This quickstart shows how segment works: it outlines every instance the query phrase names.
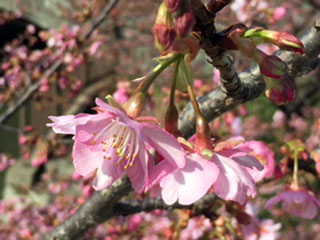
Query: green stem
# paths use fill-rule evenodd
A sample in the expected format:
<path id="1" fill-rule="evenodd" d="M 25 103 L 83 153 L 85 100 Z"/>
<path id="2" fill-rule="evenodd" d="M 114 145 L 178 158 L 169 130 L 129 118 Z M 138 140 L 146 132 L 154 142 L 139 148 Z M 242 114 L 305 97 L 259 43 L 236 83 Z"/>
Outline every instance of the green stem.
<path id="1" fill-rule="evenodd" d="M 148 73 L 145 78 L 140 84 L 136 90 L 135 92 L 141 92 L 145 94 L 146 94 L 149 88 L 154 81 L 162 72 L 165 69 L 171 64 L 176 61 L 180 58 L 181 54 L 177 54 L 175 55 L 163 62 L 162 62 L 155 67 L 152 71 L 153 72 Z"/>
<path id="2" fill-rule="evenodd" d="M 180 65 L 181 58 L 178 58 L 176 63 L 176 67 L 175 68 L 173 81 L 171 86 L 170 99 L 170 105 L 174 105 L 175 98 L 175 94 L 176 84 L 179 68 L 179 63 Z"/>
<path id="3" fill-rule="evenodd" d="M 294 151 L 294 162 L 293 177 L 293 181 L 296 185 L 296 186 L 300 185 L 298 183 L 298 161 L 299 151 Z"/>

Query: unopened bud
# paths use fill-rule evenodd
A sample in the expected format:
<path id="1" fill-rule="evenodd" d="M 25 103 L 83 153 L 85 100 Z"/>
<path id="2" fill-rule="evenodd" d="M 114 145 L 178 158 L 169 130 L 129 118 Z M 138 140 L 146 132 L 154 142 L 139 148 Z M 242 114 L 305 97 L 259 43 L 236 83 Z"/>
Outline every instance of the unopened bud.
<path id="1" fill-rule="evenodd" d="M 196 124 L 196 133 L 195 150 L 199 152 L 201 152 L 206 149 L 211 150 L 212 150 L 211 133 L 210 128 L 206 120 L 202 115 L 198 115 L 197 117 Z"/>
<path id="2" fill-rule="evenodd" d="M 143 110 L 146 96 L 144 93 L 140 92 L 136 92 L 136 93 L 132 95 L 126 103 L 125 102 L 124 108 L 127 113 L 130 117 L 134 119 L 138 117 L 141 113 Z"/>
<path id="3" fill-rule="evenodd" d="M 250 29 L 245 33 L 245 37 L 250 38 L 259 38 L 259 39 L 264 41 L 265 42 L 269 42 L 276 45 L 281 49 L 290 51 L 302 54 L 304 53 L 304 47 L 302 42 L 297 38 L 291 34 L 286 32 L 280 32 L 268 30 L 258 29 Z"/>
<path id="4" fill-rule="evenodd" d="M 194 16 L 190 13 L 185 13 L 185 14 L 177 19 L 175 23 L 175 27 L 178 34 L 181 38 L 185 37 L 189 32 L 191 32 L 195 24 L 195 20 Z"/>
<path id="5" fill-rule="evenodd" d="M 172 18 L 171 13 L 168 8 L 164 1 L 159 7 L 156 20 L 155 23 L 155 25 L 160 24 L 172 26 L 173 25 L 173 21 Z"/>
<path id="6" fill-rule="evenodd" d="M 153 29 L 155 38 L 155 43 L 160 52 L 167 50 L 172 44 L 176 36 L 176 34 L 175 30 L 171 27 L 167 25 L 160 24 L 156 24 Z"/>
<path id="7" fill-rule="evenodd" d="M 165 3 L 168 8 L 171 12 L 176 12 L 179 8 L 181 4 L 182 0 L 165 0 Z"/>
<path id="8" fill-rule="evenodd" d="M 170 104 L 167 110 L 165 117 L 165 130 L 175 136 L 181 136 L 181 134 L 179 130 L 178 129 L 178 120 L 179 116 L 178 111 L 175 105 L 176 104 Z"/>
<path id="9" fill-rule="evenodd" d="M 268 77 L 278 79 L 283 77 L 287 74 L 288 68 L 286 63 L 284 62 L 278 57 L 274 55 L 269 56 L 268 54 L 265 58 L 263 58 L 262 62 L 260 65 L 260 70 L 262 74 Z"/>
<path id="10" fill-rule="evenodd" d="M 287 76 L 284 77 L 280 79 L 276 79 L 267 77 L 264 76 L 263 78 L 266 84 L 266 89 L 265 93 L 269 100 L 273 103 L 279 105 L 286 104 L 294 100 L 296 94 L 295 91 L 295 86 L 291 79 Z"/>

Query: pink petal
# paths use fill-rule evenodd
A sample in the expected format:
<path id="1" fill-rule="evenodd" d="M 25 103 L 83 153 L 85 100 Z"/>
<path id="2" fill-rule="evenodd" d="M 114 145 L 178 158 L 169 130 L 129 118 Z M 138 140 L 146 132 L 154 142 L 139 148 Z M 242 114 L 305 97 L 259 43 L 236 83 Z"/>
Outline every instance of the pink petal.
<path id="1" fill-rule="evenodd" d="M 170 173 L 160 181 L 160 185 L 162 189 L 162 197 L 166 204 L 172 204 L 178 200 L 179 204 L 188 205 L 194 203 L 206 194 L 212 185 L 216 180 L 219 174 L 219 170 L 216 165 L 212 162 L 205 159 L 198 154 L 195 153 L 187 157 L 185 167 L 181 169 L 177 169 Z"/>
<path id="2" fill-rule="evenodd" d="M 253 169 L 253 167 L 260 171 L 261 171 L 265 168 L 264 167 L 260 162 L 261 161 L 257 160 L 254 156 L 248 155 L 244 155 L 246 156 L 242 156 L 231 158 L 233 159 L 243 166 L 246 167 Z"/>
<path id="3" fill-rule="evenodd" d="M 76 131 L 76 138 L 75 138 L 77 141 L 86 142 L 90 140 L 92 145 L 94 142 L 98 142 L 102 140 L 101 137 L 105 136 L 102 134 L 99 138 L 99 133 L 112 122 L 112 118 L 107 118 L 102 114 L 96 114 L 97 118 L 87 122 L 85 125 L 81 125 L 77 126 Z"/>
<path id="4" fill-rule="evenodd" d="M 181 146 L 176 139 L 176 138 L 162 129 L 154 125 L 146 124 L 145 124 L 143 129 L 143 133 L 146 137 L 150 145 L 167 161 L 174 167 L 182 168 L 185 164 L 185 154 Z"/>
<path id="5" fill-rule="evenodd" d="M 147 164 L 148 166 L 149 157 L 148 153 L 143 145 L 143 143 L 140 143 L 139 150 L 139 158 L 135 160 L 133 166 L 129 166 L 128 171 L 128 175 L 131 181 L 132 185 L 136 192 L 141 193 L 144 189 L 148 181 L 148 175 Z"/>
<path id="6" fill-rule="evenodd" d="M 96 98 L 95 103 L 100 107 L 107 112 L 113 113 L 119 117 L 120 121 L 125 122 L 129 120 L 130 120 L 129 116 L 124 112 L 106 103 L 100 99 L 98 98 Z"/>
<path id="7" fill-rule="evenodd" d="M 115 155 L 114 153 L 113 160 L 106 160 L 102 161 L 102 165 L 97 169 L 96 177 L 94 179 L 93 184 L 93 188 L 96 190 L 101 190 L 106 188 L 110 186 L 111 185 L 123 175 L 124 170 L 121 168 L 116 166 L 115 164 L 118 159 L 117 160 Z"/>
<path id="8" fill-rule="evenodd" d="M 276 205 L 281 201 L 283 200 L 281 194 L 278 195 L 268 200 L 265 206 L 266 209 L 270 209 L 272 208 Z"/>
<path id="9" fill-rule="evenodd" d="M 214 185 L 214 189 L 217 195 L 221 198 L 225 200 L 231 200 L 239 202 L 240 204 L 244 204 L 246 200 L 247 196 L 253 197 L 256 195 L 256 191 L 254 182 L 250 175 L 236 162 L 234 160 L 225 157 L 221 155 L 216 154 L 215 162 L 220 169 L 220 173 L 218 179 Z"/>
<path id="10" fill-rule="evenodd" d="M 160 180 L 165 176 L 174 170 L 174 168 L 169 164 L 165 161 L 160 161 L 159 163 L 149 168 L 148 173 L 148 181 L 147 185 L 145 189 L 145 192 L 149 191 L 152 188 L 159 183 Z"/>
<path id="11" fill-rule="evenodd" d="M 103 160 L 104 153 L 103 153 L 101 148 L 100 150 L 102 151 L 97 151 L 96 146 L 89 145 L 85 143 L 76 140 L 73 147 L 73 151 L 72 153 L 73 159 L 73 163 L 75 167 L 76 172 L 80 175 L 85 177 L 89 176 L 94 173 L 94 172 L 101 164 Z"/>

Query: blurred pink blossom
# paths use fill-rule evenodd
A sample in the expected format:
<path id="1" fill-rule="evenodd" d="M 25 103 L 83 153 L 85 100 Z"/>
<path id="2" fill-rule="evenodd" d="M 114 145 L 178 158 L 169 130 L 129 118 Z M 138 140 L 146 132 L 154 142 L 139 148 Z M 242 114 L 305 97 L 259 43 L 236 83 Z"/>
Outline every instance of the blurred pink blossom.
<path id="1" fill-rule="evenodd" d="M 280 110 L 278 110 L 274 113 L 273 117 L 273 121 L 272 126 L 275 128 L 283 128 L 285 126 L 286 122 L 286 116 L 284 112 Z"/>
<path id="2" fill-rule="evenodd" d="M 194 217 L 190 219 L 189 219 L 187 227 L 182 230 L 180 234 L 180 240 L 200 239 L 204 234 L 207 231 L 211 229 L 212 229 L 212 225 L 209 219 L 207 218 L 198 217 Z"/>
<path id="3" fill-rule="evenodd" d="M 130 83 L 126 81 L 122 81 L 117 84 L 117 90 L 118 91 L 114 92 L 113 97 L 122 105 L 126 102 L 127 102 L 130 96 Z"/>
<path id="4" fill-rule="evenodd" d="M 3 172 L 4 171 L 15 164 L 16 162 L 13 158 L 9 157 L 5 154 L 4 153 L 0 153 L 0 172 Z"/>
<path id="5" fill-rule="evenodd" d="M 283 207 L 282 205 L 283 210 L 290 214 L 304 218 L 311 219 L 315 218 L 318 213 L 318 209 L 320 206 L 320 202 L 315 196 L 312 192 L 301 189 L 294 189 L 290 186 L 289 189 L 283 192 L 268 200 L 266 204 L 267 209 L 273 208 L 274 206 L 280 202 L 283 202 Z"/>
<path id="6" fill-rule="evenodd" d="M 279 21 L 283 19 L 286 15 L 287 11 L 285 7 L 281 6 L 282 7 L 278 7 L 274 10 L 274 14 L 273 16 L 276 21 Z"/>
<path id="7" fill-rule="evenodd" d="M 247 168 L 247 170 L 252 177 L 255 181 L 255 182 L 259 182 L 263 180 L 265 178 L 271 178 L 273 175 L 275 167 L 275 158 L 274 153 L 268 146 L 268 145 L 263 142 L 259 141 L 253 141 L 255 140 L 251 141 L 247 141 L 242 148 L 242 150 L 247 151 L 252 155 L 256 157 L 263 165 L 264 169 L 260 171 L 254 168 Z"/>

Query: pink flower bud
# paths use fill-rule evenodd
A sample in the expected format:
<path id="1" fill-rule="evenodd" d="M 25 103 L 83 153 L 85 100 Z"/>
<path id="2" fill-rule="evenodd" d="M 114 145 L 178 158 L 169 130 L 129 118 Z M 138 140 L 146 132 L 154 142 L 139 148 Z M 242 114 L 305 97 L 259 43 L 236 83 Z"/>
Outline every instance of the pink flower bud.
<path id="1" fill-rule="evenodd" d="M 279 45 L 280 49 L 291 51 L 302 54 L 304 53 L 304 47 L 302 42 L 297 38 L 289 33 L 285 32 L 281 32 L 276 34 L 275 35 L 276 38 L 274 42 L 278 47 Z"/>
<path id="2" fill-rule="evenodd" d="M 190 32 L 191 32 L 195 23 L 195 19 L 193 15 L 190 13 L 185 13 L 185 14 L 177 19 L 175 23 L 175 27 L 177 32 L 179 36 L 183 38 L 184 37 Z"/>
<path id="3" fill-rule="evenodd" d="M 287 73 L 288 68 L 287 67 L 286 63 L 281 60 L 280 58 L 274 55 L 268 56 L 270 55 L 266 55 L 266 57 L 264 57 L 261 64 L 260 65 L 260 70 L 262 74 L 267 76 L 268 77 L 278 79 L 284 77 Z"/>
<path id="4" fill-rule="evenodd" d="M 273 103 L 279 105 L 286 104 L 294 100 L 296 94 L 295 93 L 295 86 L 291 79 L 287 76 L 284 77 L 280 79 L 276 79 L 263 76 L 263 80 L 264 79 L 266 83 L 266 88 L 267 86 L 265 93 L 269 100 Z"/>
<path id="5" fill-rule="evenodd" d="M 175 30 L 171 27 L 167 25 L 159 24 L 158 24 L 154 26 L 153 31 L 154 33 L 156 46 L 161 52 L 167 50 L 172 44 L 176 36 L 176 34 Z"/>
<path id="6" fill-rule="evenodd" d="M 291 34 L 287 32 L 280 32 L 268 30 L 258 29 L 251 29 L 246 32 L 244 36 L 248 38 L 257 38 L 266 42 L 269 42 L 276 45 L 281 49 L 290 51 L 302 54 L 304 53 L 304 47 L 302 42 L 297 38 Z"/>
<path id="7" fill-rule="evenodd" d="M 181 4 L 182 0 L 165 0 L 165 3 L 168 8 L 171 12 L 174 12 L 178 10 Z"/>

